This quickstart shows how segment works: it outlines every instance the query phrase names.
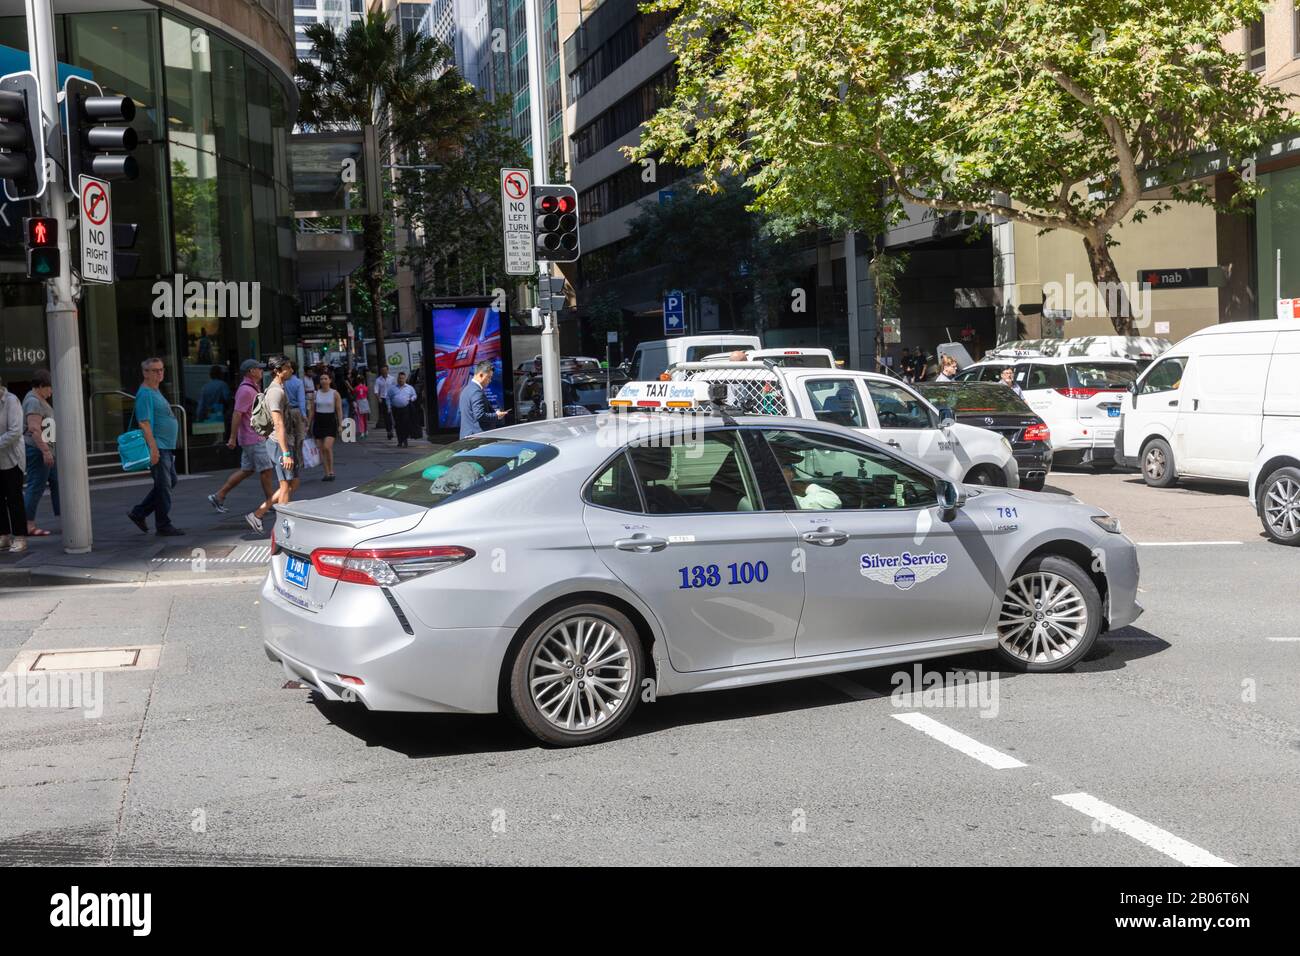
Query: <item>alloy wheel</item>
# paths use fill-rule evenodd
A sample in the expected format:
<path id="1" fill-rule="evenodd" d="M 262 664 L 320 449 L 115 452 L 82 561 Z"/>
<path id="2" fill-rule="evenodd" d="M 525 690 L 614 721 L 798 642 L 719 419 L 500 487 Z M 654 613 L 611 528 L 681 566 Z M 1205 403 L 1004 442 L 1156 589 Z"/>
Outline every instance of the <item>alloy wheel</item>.
<path id="1" fill-rule="evenodd" d="M 1077 587 L 1062 575 L 1044 571 L 1034 571 L 1015 578 L 1010 584 L 1004 597 L 998 624 L 1000 645 L 1011 655 L 1030 664 L 1049 663 L 1059 660 L 1073 652 L 1088 631 L 1088 609 L 1083 595 Z"/>
<path id="2" fill-rule="evenodd" d="M 588 731 L 610 720 L 623 706 L 631 690 L 631 657 L 626 637 L 610 622 L 594 616 L 582 615 L 563 619 L 554 625 L 538 643 L 529 665 L 529 691 L 538 712 L 555 727 L 568 732 Z"/>
<path id="3" fill-rule="evenodd" d="M 1300 481 L 1284 475 L 1272 483 L 1266 490 L 1264 505 L 1265 518 L 1273 532 L 1280 537 L 1289 538 L 1300 532 Z"/>
<path id="4" fill-rule="evenodd" d="M 1147 477 L 1153 481 L 1159 481 L 1165 476 L 1168 465 L 1167 457 L 1161 448 L 1154 446 L 1148 449 L 1144 457 L 1143 469 Z"/>

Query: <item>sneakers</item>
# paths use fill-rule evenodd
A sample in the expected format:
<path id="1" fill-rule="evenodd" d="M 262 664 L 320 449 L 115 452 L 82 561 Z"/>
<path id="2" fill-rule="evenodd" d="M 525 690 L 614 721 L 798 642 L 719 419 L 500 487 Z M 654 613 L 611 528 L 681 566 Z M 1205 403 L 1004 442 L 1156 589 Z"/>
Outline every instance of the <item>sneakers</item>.
<path id="1" fill-rule="evenodd" d="M 27 539 L 24 537 L 15 537 L 9 549 L 9 553 L 25 553 L 28 549 Z"/>
<path id="2" fill-rule="evenodd" d="M 214 493 L 207 496 L 208 501 L 218 513 L 225 514 L 230 510 L 228 508 Z"/>
<path id="3" fill-rule="evenodd" d="M 245 515 L 245 520 L 252 529 L 259 534 L 264 533 L 264 527 L 262 519 L 257 516 L 255 512 L 251 512 Z"/>
<path id="4" fill-rule="evenodd" d="M 138 517 L 128 511 L 127 517 L 143 532 L 147 533 L 149 529 L 144 518 Z"/>

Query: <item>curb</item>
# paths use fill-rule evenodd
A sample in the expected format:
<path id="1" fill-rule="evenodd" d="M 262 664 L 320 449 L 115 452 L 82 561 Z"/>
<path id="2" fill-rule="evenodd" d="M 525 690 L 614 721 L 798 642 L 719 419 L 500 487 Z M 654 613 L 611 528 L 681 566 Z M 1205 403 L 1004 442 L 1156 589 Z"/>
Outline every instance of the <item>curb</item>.
<path id="1" fill-rule="evenodd" d="M 266 566 L 221 568 L 221 574 L 209 572 L 152 570 L 144 571 L 124 571 L 108 569 L 87 569 L 50 565 L 40 565 L 29 568 L 0 568 L 0 589 L 52 586 L 93 586 L 159 583 L 185 583 L 234 578 L 260 578 L 266 575 Z"/>

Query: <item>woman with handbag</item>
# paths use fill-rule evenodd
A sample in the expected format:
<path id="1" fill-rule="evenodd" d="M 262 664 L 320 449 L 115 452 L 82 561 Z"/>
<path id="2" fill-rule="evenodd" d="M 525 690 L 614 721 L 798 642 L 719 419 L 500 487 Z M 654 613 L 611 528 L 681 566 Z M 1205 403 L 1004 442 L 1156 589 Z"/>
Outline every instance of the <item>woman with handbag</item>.
<path id="1" fill-rule="evenodd" d="M 364 372 L 356 372 L 353 377 L 354 381 L 353 391 L 356 408 L 357 436 L 363 440 L 367 430 L 367 421 L 370 413 L 369 396 L 369 390 L 366 384 L 366 377 Z"/>
<path id="2" fill-rule="evenodd" d="M 310 404 L 309 432 L 320 446 L 321 456 L 325 471 L 323 482 L 335 481 L 333 451 L 335 439 L 338 435 L 342 418 L 341 397 L 338 391 L 332 387 L 332 380 L 329 372 L 322 372 L 313 398 Z"/>
<path id="3" fill-rule="evenodd" d="M 17 397 L 7 390 L 0 378 L 0 551 L 23 552 L 27 549 L 27 524 L 23 495 L 26 459 L 24 441 L 25 417 Z"/>

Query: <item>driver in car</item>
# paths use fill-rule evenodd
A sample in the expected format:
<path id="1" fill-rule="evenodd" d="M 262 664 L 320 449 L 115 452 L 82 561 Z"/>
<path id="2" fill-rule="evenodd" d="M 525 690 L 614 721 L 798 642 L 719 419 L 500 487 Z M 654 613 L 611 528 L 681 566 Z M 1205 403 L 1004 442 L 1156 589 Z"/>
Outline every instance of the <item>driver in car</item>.
<path id="1" fill-rule="evenodd" d="M 773 444 L 773 449 L 777 456 L 783 474 L 800 510 L 834 510 L 842 507 L 841 499 L 834 491 L 797 476 L 795 470 L 796 465 L 801 465 L 803 461 L 801 454 L 793 448 Z"/>

